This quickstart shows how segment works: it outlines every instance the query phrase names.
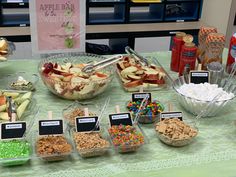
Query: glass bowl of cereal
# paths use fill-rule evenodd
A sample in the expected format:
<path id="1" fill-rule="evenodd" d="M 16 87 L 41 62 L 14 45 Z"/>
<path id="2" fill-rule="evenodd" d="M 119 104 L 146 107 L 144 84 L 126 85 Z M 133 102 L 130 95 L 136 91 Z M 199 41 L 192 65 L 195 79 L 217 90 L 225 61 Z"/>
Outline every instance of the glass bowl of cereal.
<path id="1" fill-rule="evenodd" d="M 112 143 L 115 150 L 120 153 L 126 153 L 135 152 L 141 148 L 144 144 L 147 144 L 147 138 L 141 128 L 137 125 L 129 126 L 131 125 L 112 125 L 108 130 L 110 137 Z"/>
<path id="2" fill-rule="evenodd" d="M 112 80 L 114 72 L 111 66 L 104 68 L 100 70 L 90 73 L 82 72 L 86 65 L 87 66 L 91 64 L 95 64 L 105 59 L 104 57 L 98 55 L 85 53 L 64 53 L 66 54 L 53 55 L 48 57 L 44 59 L 39 63 L 38 70 L 42 80 L 46 87 L 54 94 L 62 98 L 72 100 L 81 100 L 90 99 L 102 93 L 107 89 L 109 85 Z"/>
<path id="3" fill-rule="evenodd" d="M 170 118 L 162 120 L 155 125 L 155 129 L 158 137 L 162 142 L 168 145 L 176 147 L 180 147 L 185 146 L 193 142 L 196 137 L 198 134 L 198 130 L 196 126 L 192 123 L 187 123 L 177 118 Z"/>

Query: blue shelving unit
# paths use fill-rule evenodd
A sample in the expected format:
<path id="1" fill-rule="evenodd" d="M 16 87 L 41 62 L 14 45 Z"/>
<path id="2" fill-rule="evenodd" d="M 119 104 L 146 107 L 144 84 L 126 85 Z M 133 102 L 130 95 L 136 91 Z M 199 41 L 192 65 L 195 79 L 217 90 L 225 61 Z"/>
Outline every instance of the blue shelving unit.
<path id="1" fill-rule="evenodd" d="M 178 20 L 185 21 L 194 21 L 199 19 L 200 5 L 201 7 L 200 1 L 197 1 L 195 0 L 191 2 L 187 1 L 183 2 L 179 3 L 181 2 L 174 1 L 172 0 L 171 3 L 166 3 L 165 6 L 165 15 L 164 21 L 180 21 Z"/>
<path id="2" fill-rule="evenodd" d="M 86 19 L 87 24 L 108 24 L 141 23 L 169 22 L 176 21 L 197 21 L 201 17 L 201 13 L 202 5 L 203 0 L 164 0 L 160 3 L 134 3 L 130 0 L 87 0 L 87 21 Z M 109 12 L 97 12 L 97 10 L 102 9 L 107 7 L 111 8 Z"/>
<path id="3" fill-rule="evenodd" d="M 146 11 L 143 11 L 141 8 L 139 11 L 140 6 L 130 6 L 129 15 L 129 22 L 158 22 L 163 21 L 163 16 L 164 18 L 163 12 L 162 14 L 164 8 L 164 4 L 149 4 L 148 6 L 144 6 L 145 9 L 146 7 Z"/>
<path id="4" fill-rule="evenodd" d="M 28 26 L 30 25 L 30 21 L 29 12 L 27 12 L 29 7 L 29 2 L 28 0 L 24 0 L 21 2 L 12 1 L 10 2 L 6 0 L 1 0 L 0 3 L 0 26 L 8 27 L 21 26 Z M 26 9 L 26 12 L 24 13 L 14 12 L 15 9 Z"/>

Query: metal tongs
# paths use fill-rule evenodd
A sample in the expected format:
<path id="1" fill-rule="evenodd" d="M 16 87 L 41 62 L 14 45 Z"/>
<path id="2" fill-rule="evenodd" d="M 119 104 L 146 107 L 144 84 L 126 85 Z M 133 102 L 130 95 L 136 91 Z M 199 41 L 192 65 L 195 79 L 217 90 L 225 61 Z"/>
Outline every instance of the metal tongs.
<path id="1" fill-rule="evenodd" d="M 11 122 L 16 120 L 13 120 L 13 114 L 16 114 L 16 106 L 14 101 L 10 95 L 8 98 L 7 96 L 7 101 L 9 105 L 8 110 L 8 115 L 10 118 L 10 122 Z"/>
<path id="2" fill-rule="evenodd" d="M 114 56 L 113 56 L 102 61 L 98 62 L 94 64 L 89 64 L 85 66 L 82 70 L 82 72 L 89 73 L 93 73 L 94 71 L 102 69 L 115 63 L 124 58 L 123 57 L 122 55 L 116 55 Z"/>
<path id="3" fill-rule="evenodd" d="M 148 60 L 139 54 L 128 46 L 126 46 L 125 49 L 126 53 L 133 57 L 136 61 L 136 62 L 141 64 L 143 66 L 149 66 L 149 64 Z"/>

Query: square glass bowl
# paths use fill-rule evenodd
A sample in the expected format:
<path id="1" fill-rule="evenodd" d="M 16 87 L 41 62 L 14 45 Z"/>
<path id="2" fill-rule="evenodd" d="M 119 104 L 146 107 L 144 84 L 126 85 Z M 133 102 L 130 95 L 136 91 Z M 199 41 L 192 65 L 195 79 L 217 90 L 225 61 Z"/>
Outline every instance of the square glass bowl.
<path id="1" fill-rule="evenodd" d="M 132 143 L 130 140 L 130 143 L 128 143 L 116 144 L 115 136 L 114 135 L 116 134 L 112 134 L 109 128 L 108 132 L 110 136 L 110 141 L 111 141 L 116 152 L 122 153 L 126 153 L 135 152 L 139 150 L 143 145 L 148 143 L 148 140 L 146 136 L 142 130 L 138 125 L 134 125 L 130 128 L 135 129 L 135 130 L 139 135 L 143 137 L 143 140 L 138 143 Z M 135 140 L 133 141 L 140 141 L 137 139 Z M 124 125 L 118 125 L 122 127 Z M 119 135 L 118 135 L 118 136 L 122 137 Z"/>
<path id="2" fill-rule="evenodd" d="M 38 84 L 39 78 L 37 74 L 31 74 L 24 72 L 20 72 L 10 75 L 8 75 L 7 80 L 8 80 L 8 84 L 7 85 L 8 89 L 14 90 L 31 91 L 35 91 L 37 86 L 36 87 L 37 82 Z M 26 84 L 22 82 L 22 81 L 18 83 L 17 81 L 20 79 L 23 79 L 29 83 Z"/>
<path id="3" fill-rule="evenodd" d="M 100 114 L 101 108 L 99 105 L 93 102 L 80 102 L 76 101 L 74 102 L 66 107 L 67 108 L 63 109 L 62 114 L 65 121 L 66 122 L 67 122 L 69 126 L 74 127 L 75 127 L 75 118 L 80 116 L 83 117 L 84 115 L 84 109 L 87 108 L 88 108 L 89 112 L 89 116 L 98 116 Z"/>
<path id="4" fill-rule="evenodd" d="M 24 138 L 20 139 L 8 140 L 1 140 L 0 143 L 0 165 L 3 166 L 12 166 L 23 165 L 29 162 L 32 157 L 32 151 L 33 153 L 32 143 Z M 4 156 L 6 157 L 3 157 Z"/>
<path id="5" fill-rule="evenodd" d="M 77 153 L 82 157 L 84 158 L 100 156 L 107 154 L 111 148 L 110 142 L 108 138 L 108 135 L 104 132 L 106 131 L 101 130 L 98 132 L 76 132 L 75 129 L 72 129 L 71 132 L 71 136 L 73 140 L 74 144 L 74 148 Z M 101 141 L 97 141 L 98 138 Z"/>

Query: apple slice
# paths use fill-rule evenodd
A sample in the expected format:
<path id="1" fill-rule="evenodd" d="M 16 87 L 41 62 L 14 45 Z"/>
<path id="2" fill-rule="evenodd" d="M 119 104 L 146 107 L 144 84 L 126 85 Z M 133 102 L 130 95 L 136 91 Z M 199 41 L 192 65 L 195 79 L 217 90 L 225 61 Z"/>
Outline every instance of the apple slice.
<path id="1" fill-rule="evenodd" d="M 66 63 L 65 65 L 61 65 L 61 68 L 67 72 L 69 72 L 71 67 L 72 67 L 72 64 L 70 63 Z"/>
<path id="2" fill-rule="evenodd" d="M 69 72 L 75 74 L 83 72 L 81 70 L 81 69 L 76 67 L 71 67 L 73 68 L 70 68 Z"/>
<path id="3" fill-rule="evenodd" d="M 8 44 L 6 40 L 5 39 L 1 39 L 0 42 L 0 50 L 3 51 L 7 50 L 8 48 Z"/>
<path id="4" fill-rule="evenodd" d="M 3 95 L 6 96 L 10 96 L 14 99 L 18 97 L 20 94 L 21 93 L 15 92 L 4 92 Z"/>
<path id="5" fill-rule="evenodd" d="M 17 97 L 14 101 L 18 104 L 20 104 L 24 102 L 24 101 L 28 99 L 29 100 L 31 100 L 33 94 L 31 93 L 33 92 L 28 92 L 26 93 L 22 96 L 21 97 Z"/>
<path id="6" fill-rule="evenodd" d="M 139 76 L 137 76 L 133 74 L 129 74 L 127 75 L 128 77 L 129 78 L 133 80 L 140 80 L 142 78 Z"/>
<path id="7" fill-rule="evenodd" d="M 30 102 L 28 99 L 24 101 L 17 109 L 17 111 L 16 109 L 18 119 L 20 119 L 25 111 Z"/>
<path id="8" fill-rule="evenodd" d="M 7 101 L 5 96 L 3 95 L 1 96 L 0 97 L 0 106 L 6 104 L 6 100 Z"/>
<path id="9" fill-rule="evenodd" d="M 7 112 L 0 112 L 0 119 L 5 120 L 9 120 L 9 117 Z"/>
<path id="10" fill-rule="evenodd" d="M 145 68 L 145 69 L 144 73 L 148 75 L 152 74 L 157 75 L 159 72 L 157 70 L 150 68 Z"/>
<path id="11" fill-rule="evenodd" d="M 121 76 L 124 78 L 128 79 L 128 74 L 131 74 L 137 71 L 138 70 L 137 67 L 131 66 L 121 71 Z"/>
<path id="12" fill-rule="evenodd" d="M 6 110 L 7 106 L 6 104 L 2 105 L 0 107 L 0 112 L 2 112 Z"/>
<path id="13" fill-rule="evenodd" d="M 125 67 L 122 61 L 118 62 L 117 65 L 118 69 L 123 70 L 125 69 Z"/>
<path id="14" fill-rule="evenodd" d="M 0 56 L 0 61 L 6 61 L 8 59 L 6 57 L 2 56 Z"/>
<path id="15" fill-rule="evenodd" d="M 70 82 L 72 77 L 74 76 L 72 75 L 67 75 L 69 76 L 65 76 L 62 80 L 66 82 Z"/>
<path id="16" fill-rule="evenodd" d="M 122 82 L 125 84 L 125 83 L 129 83 L 131 81 L 127 79 L 121 77 Z"/>
<path id="17" fill-rule="evenodd" d="M 135 81 L 134 81 L 124 84 L 124 86 L 129 88 L 130 87 L 135 87 L 143 84 L 142 80 L 137 80 Z"/>
<path id="18" fill-rule="evenodd" d="M 95 73 L 97 77 L 104 78 L 102 79 L 109 77 L 107 75 L 101 72 L 97 72 Z"/>
<path id="19" fill-rule="evenodd" d="M 157 74 L 145 74 L 144 76 L 144 80 L 158 80 L 159 78 Z"/>
<path id="20" fill-rule="evenodd" d="M 144 70 L 141 69 L 139 70 L 134 74 L 139 75 L 143 75 L 144 74 Z"/>

